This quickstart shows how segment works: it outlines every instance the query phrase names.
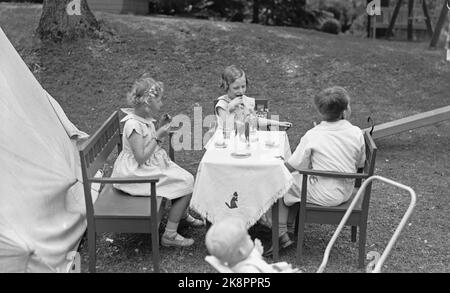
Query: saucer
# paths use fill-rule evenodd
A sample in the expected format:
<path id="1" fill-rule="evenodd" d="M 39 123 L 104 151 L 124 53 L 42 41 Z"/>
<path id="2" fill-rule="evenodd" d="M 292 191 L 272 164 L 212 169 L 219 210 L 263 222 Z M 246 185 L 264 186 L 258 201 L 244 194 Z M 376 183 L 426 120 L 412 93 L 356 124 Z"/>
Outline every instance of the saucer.
<path id="1" fill-rule="evenodd" d="M 227 143 L 225 142 L 222 144 L 213 143 L 215 144 L 213 145 L 217 148 L 226 148 L 227 147 Z"/>
<path id="2" fill-rule="evenodd" d="M 246 158 L 251 156 L 251 153 L 250 152 L 240 153 L 233 152 L 232 154 L 231 152 L 231 156 L 237 158 Z"/>
<path id="3" fill-rule="evenodd" d="M 265 146 L 270 148 L 279 147 L 277 146 L 280 145 L 275 142 L 267 142 L 266 140 L 265 145 Z"/>

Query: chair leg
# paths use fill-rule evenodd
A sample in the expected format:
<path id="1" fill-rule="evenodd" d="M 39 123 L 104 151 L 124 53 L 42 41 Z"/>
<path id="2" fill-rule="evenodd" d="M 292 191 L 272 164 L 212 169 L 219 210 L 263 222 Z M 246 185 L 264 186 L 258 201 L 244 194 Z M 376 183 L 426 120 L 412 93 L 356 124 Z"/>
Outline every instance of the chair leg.
<path id="1" fill-rule="evenodd" d="M 299 214 L 298 216 L 299 212 L 299 208 L 296 214 L 295 225 L 294 235 L 297 235 L 298 234 L 299 222 Z"/>
<path id="2" fill-rule="evenodd" d="M 305 228 L 305 221 L 299 221 L 299 224 L 297 225 L 298 229 L 297 246 L 297 257 L 296 262 L 299 266 L 301 263 L 301 262 L 303 251 L 304 232 Z"/>
<path id="3" fill-rule="evenodd" d="M 351 226 L 351 242 L 356 242 L 357 238 L 357 226 Z"/>
<path id="4" fill-rule="evenodd" d="M 90 229 L 88 229 L 88 241 L 89 261 L 89 272 L 91 273 L 95 273 L 96 271 L 96 233 L 94 230 Z"/>
<path id="5" fill-rule="evenodd" d="M 280 202 L 279 204 L 280 199 L 276 201 L 272 207 L 272 245 L 273 251 L 272 255 L 273 259 L 274 262 L 278 262 L 279 258 L 279 208 Z"/>
<path id="6" fill-rule="evenodd" d="M 152 255 L 154 271 L 155 273 L 159 273 L 159 262 L 160 258 L 159 251 L 159 233 L 157 232 L 151 234 L 152 238 Z"/>
<path id="7" fill-rule="evenodd" d="M 358 265 L 360 269 L 364 268 L 365 259 L 366 255 L 365 255 L 366 235 L 367 229 L 367 225 L 366 223 L 362 225 L 361 224 L 359 231 L 359 258 Z"/>

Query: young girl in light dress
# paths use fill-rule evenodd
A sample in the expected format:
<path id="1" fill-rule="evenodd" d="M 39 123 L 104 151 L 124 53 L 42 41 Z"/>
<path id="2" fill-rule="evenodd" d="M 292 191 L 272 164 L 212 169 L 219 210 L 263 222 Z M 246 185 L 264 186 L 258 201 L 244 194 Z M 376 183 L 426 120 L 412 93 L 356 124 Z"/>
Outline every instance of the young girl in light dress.
<path id="1" fill-rule="evenodd" d="M 218 125 L 224 129 L 232 129 L 234 126 L 234 115 L 242 113 L 245 115 L 254 111 L 255 105 L 255 99 L 245 95 L 248 82 L 245 72 L 234 64 L 225 68 L 222 74 L 220 87 L 225 91 L 225 94 L 217 98 L 217 102 L 215 108 L 215 113 L 218 118 Z M 258 117 L 258 124 L 262 127 L 269 125 L 274 126 L 289 128 L 293 125 L 289 122 L 282 122 Z"/>
<path id="2" fill-rule="evenodd" d="M 193 189 L 194 179 L 190 173 L 171 161 L 166 152 L 161 146 L 161 142 L 169 134 L 170 122 L 167 116 L 163 116 L 155 128 L 156 117 L 162 106 L 163 84 L 148 77 L 143 77 L 135 82 L 127 97 L 128 103 L 134 108 L 125 110 L 127 116 L 121 120 L 126 123 L 123 128 L 123 148 L 114 165 L 112 176 L 117 177 L 137 177 L 156 176 L 160 178 L 156 185 L 157 197 L 163 197 L 173 200 L 164 234 L 161 239 L 161 246 L 176 246 L 183 247 L 193 245 L 194 239 L 186 238 L 177 233 L 179 221 L 183 218 L 190 224 L 194 226 L 202 226 L 203 222 L 189 215 L 188 207 Z M 148 184 L 114 184 L 114 187 L 133 196 L 150 196 L 150 189 Z"/>

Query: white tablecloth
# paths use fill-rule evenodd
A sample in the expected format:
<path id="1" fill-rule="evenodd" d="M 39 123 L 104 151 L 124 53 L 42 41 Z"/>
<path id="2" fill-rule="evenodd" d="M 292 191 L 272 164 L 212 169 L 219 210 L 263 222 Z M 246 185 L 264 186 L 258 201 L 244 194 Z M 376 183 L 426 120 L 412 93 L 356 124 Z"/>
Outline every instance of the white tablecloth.
<path id="1" fill-rule="evenodd" d="M 286 132 L 277 132 L 257 131 L 258 141 L 251 143 L 250 148 L 251 156 L 246 158 L 236 158 L 231 156 L 233 149 L 233 139 L 227 140 L 228 148 L 217 148 L 213 142 L 215 137 L 211 138 L 211 142 L 206 146 L 207 150 L 200 162 L 190 207 L 212 223 L 224 218 L 233 216 L 242 218 L 249 228 L 272 206 L 275 201 L 286 193 L 293 183 L 293 177 L 284 165 L 283 161 L 275 156 L 282 156 L 286 159 L 290 158 L 291 152 Z M 275 146 L 268 148 L 265 144 L 269 135 L 276 142 Z"/>

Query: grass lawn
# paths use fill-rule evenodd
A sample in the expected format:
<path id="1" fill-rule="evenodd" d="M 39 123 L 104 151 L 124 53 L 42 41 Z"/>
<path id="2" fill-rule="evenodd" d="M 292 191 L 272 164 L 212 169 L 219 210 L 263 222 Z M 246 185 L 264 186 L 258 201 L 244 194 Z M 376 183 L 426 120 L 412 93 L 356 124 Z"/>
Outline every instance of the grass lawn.
<path id="1" fill-rule="evenodd" d="M 229 64 L 238 64 L 246 70 L 249 80 L 248 96 L 270 99 L 271 111 L 280 115 L 280 119 L 292 122 L 294 126 L 289 132 L 290 145 L 293 150 L 302 136 L 317 119 L 311 99 L 318 90 L 333 85 L 341 85 L 348 89 L 352 97 L 353 123 L 363 128 L 368 127 L 366 120 L 370 115 L 377 124 L 445 106 L 450 105 L 450 64 L 444 61 L 444 50 L 429 51 L 427 43 L 377 41 L 332 35 L 301 29 L 164 17 L 148 17 L 99 13 L 95 15 L 116 33 L 114 37 L 102 40 L 87 39 L 68 44 L 53 44 L 34 42 L 32 36 L 40 18 L 41 6 L 0 4 L 0 25 L 42 85 L 62 106 L 71 120 L 82 130 L 92 134 L 113 111 L 125 105 L 125 95 L 136 78 L 146 71 L 165 84 L 165 109 L 173 116 L 180 113 L 193 117 L 193 104 L 198 102 L 211 115 L 213 100 L 220 95 L 219 80 L 222 69 Z M 450 208 L 448 204 L 450 135 L 450 121 L 376 140 L 379 149 L 375 173 L 413 187 L 418 195 L 418 203 L 411 218 L 385 264 L 383 272 L 450 272 Z M 97 239 L 98 247 L 98 272 L 147 272 L 152 270 L 150 235 L 106 234 Z M 375 183 L 373 187 L 368 227 L 367 251 L 375 250 L 381 253 L 392 235 L 409 203 L 409 195 L 380 183 Z M 195 238 L 196 242 L 192 247 L 180 250 L 161 247 L 161 268 L 163 272 L 215 272 L 204 260 L 207 253 L 204 243 L 205 230 L 182 227 L 181 233 Z M 313 272 L 318 268 L 326 246 L 336 226 L 306 225 L 305 262 L 299 267 L 307 272 Z M 365 272 L 357 269 L 357 243 L 350 242 L 350 228 L 346 227 L 340 236 L 330 256 L 326 272 Z M 176 154 L 176 162 L 195 175 L 203 151 L 181 151 Z M 281 252 L 281 260 L 294 263 L 295 251 L 294 247 Z M 87 243 L 81 246 L 82 271 L 87 271 Z"/>

